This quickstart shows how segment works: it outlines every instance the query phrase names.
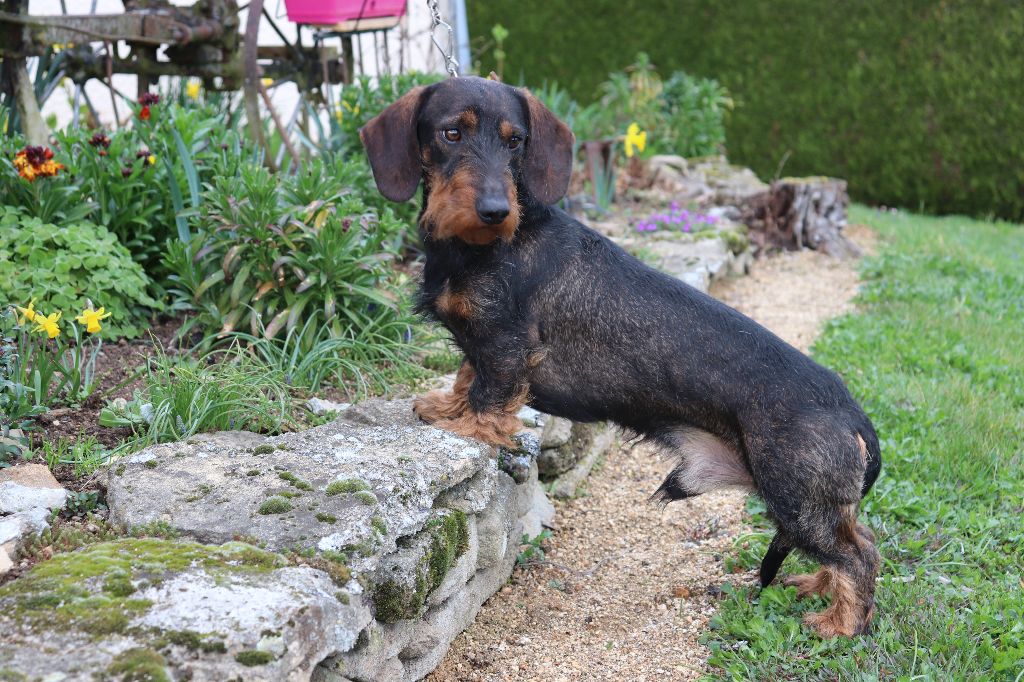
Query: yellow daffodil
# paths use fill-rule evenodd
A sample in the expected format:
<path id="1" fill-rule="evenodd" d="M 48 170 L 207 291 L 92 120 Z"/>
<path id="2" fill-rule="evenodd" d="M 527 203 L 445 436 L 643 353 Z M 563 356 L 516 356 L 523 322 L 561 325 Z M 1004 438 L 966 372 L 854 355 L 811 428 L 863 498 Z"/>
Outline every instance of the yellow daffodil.
<path id="1" fill-rule="evenodd" d="M 84 310 L 80 315 L 75 318 L 78 323 L 86 325 L 86 331 L 89 333 L 97 333 L 102 330 L 101 321 L 111 316 L 111 312 L 105 310 L 103 306 L 94 311 L 91 307 Z"/>
<path id="2" fill-rule="evenodd" d="M 186 84 L 185 92 L 187 97 L 193 100 L 198 100 L 200 93 L 200 83 L 195 81 L 191 81 Z"/>
<path id="3" fill-rule="evenodd" d="M 264 87 L 268 87 L 273 84 L 273 80 L 274 79 L 265 77 L 261 79 L 261 82 Z"/>
<path id="4" fill-rule="evenodd" d="M 24 325 L 27 323 L 34 322 L 37 314 L 34 308 L 34 300 L 29 303 L 27 309 L 16 305 L 16 308 L 20 314 L 19 324 Z"/>
<path id="5" fill-rule="evenodd" d="M 61 316 L 61 312 L 52 313 L 48 316 L 44 316 L 41 312 L 35 314 L 36 325 L 33 330 L 37 332 L 45 332 L 50 339 L 53 339 L 60 335 L 60 328 L 57 323 Z"/>
<path id="6" fill-rule="evenodd" d="M 631 158 L 634 154 L 634 146 L 639 153 L 644 151 L 646 144 L 646 132 L 641 130 L 636 122 L 629 124 L 625 139 L 624 148 L 626 156 Z"/>
<path id="7" fill-rule="evenodd" d="M 339 124 L 342 123 L 343 119 L 343 108 L 339 106 L 340 107 L 336 107 L 335 114 L 335 116 Z"/>
<path id="8" fill-rule="evenodd" d="M 146 157 L 147 164 L 151 165 L 155 165 L 156 161 L 156 156 L 151 154 Z"/>

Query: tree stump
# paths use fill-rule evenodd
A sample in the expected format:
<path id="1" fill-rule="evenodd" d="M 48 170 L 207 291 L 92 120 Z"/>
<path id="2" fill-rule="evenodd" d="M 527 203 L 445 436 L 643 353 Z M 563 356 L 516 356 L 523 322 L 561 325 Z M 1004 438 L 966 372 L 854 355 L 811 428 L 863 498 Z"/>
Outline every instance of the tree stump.
<path id="1" fill-rule="evenodd" d="M 785 178 L 773 183 L 769 192 L 753 198 L 742 206 L 743 220 L 750 229 L 751 241 L 761 249 L 800 249 L 805 247 L 821 251 L 837 258 L 855 257 L 861 255 L 861 250 L 841 233 L 847 222 L 847 211 L 849 200 L 845 180 L 823 177 Z"/>

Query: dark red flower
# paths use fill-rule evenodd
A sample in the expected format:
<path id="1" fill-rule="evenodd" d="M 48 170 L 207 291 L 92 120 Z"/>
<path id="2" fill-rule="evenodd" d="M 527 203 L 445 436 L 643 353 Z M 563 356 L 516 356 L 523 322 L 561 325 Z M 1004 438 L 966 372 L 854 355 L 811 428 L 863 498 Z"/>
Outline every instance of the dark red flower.
<path id="1" fill-rule="evenodd" d="M 147 157 L 150 155 L 150 151 L 146 149 L 142 149 L 136 153 L 136 159 L 139 159 Z"/>
<path id="2" fill-rule="evenodd" d="M 141 95 L 139 99 L 139 104 L 146 106 L 155 105 L 159 103 L 160 98 L 158 94 L 146 92 Z"/>
<path id="3" fill-rule="evenodd" d="M 101 133 L 98 133 L 93 135 L 91 139 L 89 140 L 89 144 L 94 147 L 99 147 L 106 148 L 110 146 L 111 142 L 109 138 Z"/>
<path id="4" fill-rule="evenodd" d="M 108 154 L 109 153 L 105 150 L 100 150 L 98 153 L 98 155 L 102 157 L 106 157 Z"/>
<path id="5" fill-rule="evenodd" d="M 139 114 L 140 119 L 144 121 L 149 121 L 151 113 L 149 106 L 143 106 Z"/>
<path id="6" fill-rule="evenodd" d="M 129 167 L 125 167 L 127 168 L 122 168 L 121 173 L 124 178 L 130 177 L 133 173 L 133 169 Z"/>

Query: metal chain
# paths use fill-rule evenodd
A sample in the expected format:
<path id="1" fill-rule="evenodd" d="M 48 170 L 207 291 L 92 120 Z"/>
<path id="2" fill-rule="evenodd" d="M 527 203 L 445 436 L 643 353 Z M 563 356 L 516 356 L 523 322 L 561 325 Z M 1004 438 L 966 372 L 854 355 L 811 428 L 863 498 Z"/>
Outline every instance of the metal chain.
<path id="1" fill-rule="evenodd" d="M 427 0 L 428 7 L 430 11 L 432 20 L 431 29 L 431 40 L 444 57 L 446 70 L 451 77 L 458 77 L 459 63 L 454 56 L 456 47 L 454 31 L 453 27 L 442 19 L 440 13 L 438 6 L 438 0 Z M 442 46 L 437 37 L 437 28 L 442 27 L 447 31 L 448 37 L 448 47 L 447 52 Z"/>

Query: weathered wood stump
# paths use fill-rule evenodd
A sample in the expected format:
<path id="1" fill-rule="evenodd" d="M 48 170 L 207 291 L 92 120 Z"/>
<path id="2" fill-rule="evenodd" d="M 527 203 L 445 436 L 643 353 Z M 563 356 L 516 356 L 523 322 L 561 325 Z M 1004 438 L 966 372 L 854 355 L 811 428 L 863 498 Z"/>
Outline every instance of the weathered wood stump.
<path id="1" fill-rule="evenodd" d="M 774 182 L 768 192 L 751 198 L 740 207 L 743 215 L 742 221 L 750 227 L 750 238 L 761 250 L 774 248 L 789 249 L 812 248 L 838 258 L 861 256 L 861 250 L 841 233 L 846 224 L 849 201 L 846 180 L 821 177 L 785 178 Z"/>

